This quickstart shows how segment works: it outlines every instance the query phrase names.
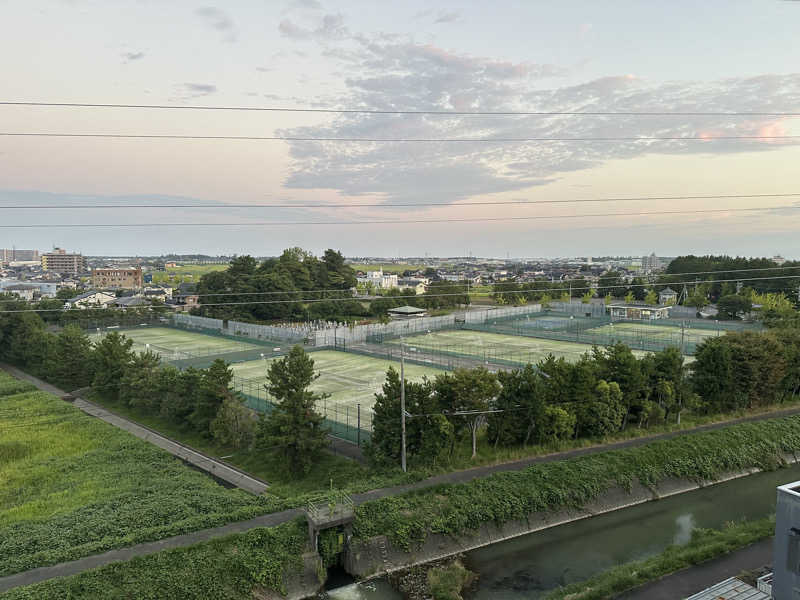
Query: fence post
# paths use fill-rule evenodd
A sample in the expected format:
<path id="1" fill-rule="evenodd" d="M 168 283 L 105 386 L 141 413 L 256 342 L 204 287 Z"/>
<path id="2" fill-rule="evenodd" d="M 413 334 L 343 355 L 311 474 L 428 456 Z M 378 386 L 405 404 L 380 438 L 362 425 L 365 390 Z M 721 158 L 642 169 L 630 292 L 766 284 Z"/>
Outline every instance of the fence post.
<path id="1" fill-rule="evenodd" d="M 357 405 L 357 447 L 361 448 L 360 447 L 361 431 L 361 416 L 360 418 L 361 407 L 360 403 L 358 404 Z"/>

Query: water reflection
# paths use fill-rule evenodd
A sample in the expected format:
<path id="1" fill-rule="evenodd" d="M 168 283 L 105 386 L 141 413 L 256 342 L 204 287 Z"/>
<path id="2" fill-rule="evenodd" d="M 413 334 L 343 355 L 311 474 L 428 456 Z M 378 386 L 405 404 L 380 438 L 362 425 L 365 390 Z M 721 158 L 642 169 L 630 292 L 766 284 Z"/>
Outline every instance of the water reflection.
<path id="1" fill-rule="evenodd" d="M 686 545 L 691 539 L 692 532 L 696 527 L 694 516 L 693 514 L 684 514 L 677 517 L 675 521 L 677 530 L 673 538 L 672 544 L 679 545 Z"/>

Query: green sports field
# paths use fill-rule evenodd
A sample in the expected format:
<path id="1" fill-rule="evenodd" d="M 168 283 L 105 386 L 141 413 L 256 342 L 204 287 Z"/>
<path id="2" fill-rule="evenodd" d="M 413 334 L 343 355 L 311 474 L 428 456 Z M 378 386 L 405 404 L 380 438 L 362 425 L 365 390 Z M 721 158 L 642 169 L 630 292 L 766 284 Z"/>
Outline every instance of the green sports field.
<path id="1" fill-rule="evenodd" d="M 329 397 L 318 406 L 321 413 L 331 420 L 355 424 L 357 405 L 361 405 L 362 423 L 366 423 L 368 412 L 374 402 L 374 394 L 380 390 L 385 380 L 386 372 L 391 365 L 399 372 L 400 366 L 398 362 L 344 352 L 321 350 L 308 354 L 314 360 L 315 368 L 321 375 L 311 387 L 313 391 L 330 393 Z M 232 365 L 235 375 L 247 381 L 243 390 L 245 394 L 261 391 L 266 380 L 266 371 L 271 359 L 243 362 Z M 405 368 L 405 378 L 410 381 L 419 381 L 426 375 L 430 378 L 443 371 L 435 368 L 406 363 Z"/>
<path id="2" fill-rule="evenodd" d="M 228 338 L 214 336 L 169 328 L 148 326 L 134 329 L 120 329 L 119 333 L 134 341 L 134 350 L 138 352 L 148 349 L 162 355 L 164 359 L 185 358 L 197 356 L 207 356 L 260 348 L 260 346 Z M 107 329 L 100 333 L 95 333 L 90 336 L 94 341 L 114 329 Z"/>
<path id="3" fill-rule="evenodd" d="M 508 361 L 535 364 L 551 354 L 558 358 L 562 357 L 571 362 L 577 361 L 582 355 L 591 350 L 591 346 L 587 344 L 511 335 L 499 334 L 466 330 L 445 330 L 403 338 L 410 355 L 417 350 L 448 355 L 467 356 L 489 361 Z M 395 339 L 386 343 L 400 345 L 400 339 Z M 634 355 L 641 356 L 646 352 L 634 351 Z"/>
<path id="4" fill-rule="evenodd" d="M 683 343 L 699 344 L 709 338 L 724 335 L 725 331 L 718 331 L 714 329 L 693 329 L 689 327 L 684 329 L 682 338 L 681 328 L 674 326 L 665 326 L 642 323 L 621 322 L 597 327 L 585 330 L 586 334 L 596 334 L 613 336 L 618 334 L 623 341 L 626 337 L 651 339 L 666 343 L 673 343 L 679 346 L 683 338 Z"/>

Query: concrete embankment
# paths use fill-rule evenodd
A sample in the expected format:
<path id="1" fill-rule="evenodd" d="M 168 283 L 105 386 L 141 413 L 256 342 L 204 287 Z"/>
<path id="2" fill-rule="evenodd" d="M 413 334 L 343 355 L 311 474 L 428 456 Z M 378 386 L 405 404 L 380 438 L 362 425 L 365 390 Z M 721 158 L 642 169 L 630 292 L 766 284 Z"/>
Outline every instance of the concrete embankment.
<path id="1" fill-rule="evenodd" d="M 697 490 L 709 486 L 758 473 L 761 469 L 753 468 L 738 472 L 730 473 L 716 480 L 699 482 L 681 479 L 666 479 L 652 489 L 635 482 L 630 489 L 616 487 L 582 507 L 549 512 L 532 513 L 527 519 L 510 521 L 502 524 L 487 523 L 476 530 L 457 536 L 430 534 L 421 546 L 407 552 L 393 545 L 385 535 L 365 539 L 351 539 L 343 557 L 345 569 L 360 580 L 380 576 L 413 566 L 438 560 L 528 534 L 664 498 Z M 790 464 L 798 463 L 797 456 L 784 455 L 784 460 Z"/>

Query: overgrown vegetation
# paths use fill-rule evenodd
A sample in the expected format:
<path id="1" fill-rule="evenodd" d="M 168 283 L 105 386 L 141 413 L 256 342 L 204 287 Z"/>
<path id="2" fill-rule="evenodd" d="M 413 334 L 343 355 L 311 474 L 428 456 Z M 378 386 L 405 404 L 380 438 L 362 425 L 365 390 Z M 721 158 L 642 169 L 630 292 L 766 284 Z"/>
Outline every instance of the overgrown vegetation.
<path id="1" fill-rule="evenodd" d="M 427 574 L 427 578 L 428 584 L 433 600 L 463 600 L 462 593 L 465 590 L 471 585 L 475 578 L 475 574 L 468 570 L 464 566 L 460 561 L 456 560 L 446 566 L 436 567 L 429 570 Z"/>
<path id="2" fill-rule="evenodd" d="M 91 417 L 51 395 L 29 390 L 28 384 L 20 386 L 6 374 L 0 374 L 0 390 L 11 391 L 0 398 L 0 481 L 0 575 L 81 557 L 106 550 L 253 517 L 283 506 L 273 500 L 255 497 L 240 490 L 225 489 L 206 476 L 188 468 L 165 452 L 114 427 Z"/>
<path id="3" fill-rule="evenodd" d="M 307 540 L 307 533 L 303 523 L 296 521 L 273 528 L 252 530 L 247 533 L 214 539 L 194 546 L 164 551 L 68 577 L 54 579 L 30 586 L 13 589 L 2 596 L 4 600 L 60 600 L 67 598 L 162 600 L 251 600 L 256 592 L 267 590 L 285 594 L 286 586 L 285 576 L 297 572 L 302 566 L 302 556 Z"/>
<path id="4" fill-rule="evenodd" d="M 774 516 L 754 521 L 747 521 L 728 524 L 723 530 L 703 529 L 695 529 L 688 545 L 671 545 L 660 554 L 649 558 L 620 565 L 584 581 L 568 585 L 549 594 L 545 600 L 606 600 L 618 597 L 621 593 L 679 570 L 696 565 L 736 550 L 773 535 L 775 526 L 775 518 Z"/>
<path id="5" fill-rule="evenodd" d="M 590 456 L 531 466 L 521 471 L 499 473 L 463 484 L 444 485 L 383 499 L 358 507 L 354 533 L 361 539 L 384 534 L 398 547 L 408 550 L 423 542 L 429 534 L 459 535 L 491 523 L 501 524 L 516 519 L 525 519 L 532 513 L 585 505 L 617 485 L 627 489 L 636 482 L 651 488 L 667 478 L 681 478 L 698 481 L 713 480 L 726 473 L 752 468 L 773 469 L 783 464 L 783 455 L 800 451 L 800 416 L 754 423 L 742 424 L 715 431 L 692 434 L 639 447 L 602 453 Z"/>

